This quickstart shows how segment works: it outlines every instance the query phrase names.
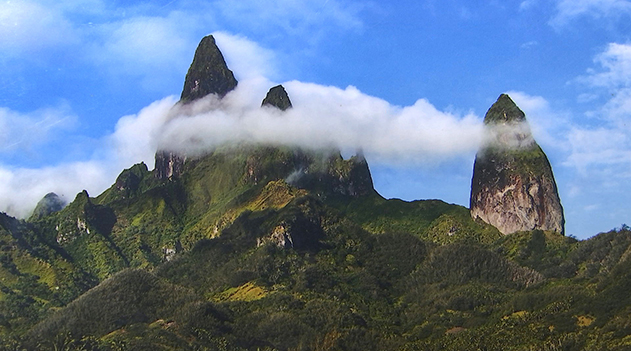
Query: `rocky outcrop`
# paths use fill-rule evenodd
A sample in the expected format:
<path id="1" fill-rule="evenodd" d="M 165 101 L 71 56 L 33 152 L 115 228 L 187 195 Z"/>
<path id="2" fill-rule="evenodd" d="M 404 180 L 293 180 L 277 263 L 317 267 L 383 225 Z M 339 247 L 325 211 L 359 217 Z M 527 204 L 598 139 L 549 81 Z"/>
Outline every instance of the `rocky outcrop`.
<path id="1" fill-rule="evenodd" d="M 253 184 L 263 183 L 278 179 L 283 179 L 289 184 L 298 188 L 308 190 L 325 197 L 332 196 L 344 196 L 357 197 L 369 194 L 374 192 L 373 182 L 367 162 L 361 152 L 347 160 L 343 158 L 338 150 L 317 151 L 269 146 L 256 146 L 246 151 L 246 173 L 244 179 Z"/>
<path id="2" fill-rule="evenodd" d="M 221 52 L 217 46 L 213 35 L 203 37 L 196 50 L 193 61 L 187 73 L 179 104 L 189 103 L 206 96 L 210 94 L 215 94 L 221 98 L 236 87 L 238 83 L 234 76 L 233 72 L 229 69 Z M 171 180 L 179 178 L 184 169 L 185 156 L 177 154 L 171 151 L 162 150 L 158 150 L 155 155 L 155 174 L 158 179 L 165 180 Z"/>
<path id="3" fill-rule="evenodd" d="M 292 107 L 292 104 L 286 91 L 282 85 L 278 85 L 271 88 L 262 102 L 262 106 L 272 106 L 284 111 Z"/>
<path id="4" fill-rule="evenodd" d="M 82 236 L 89 235 L 97 233 L 103 236 L 107 236 L 111 234 L 112 229 L 117 220 L 115 213 L 109 206 L 96 204 L 92 200 L 85 189 L 77 195 L 72 203 L 63 211 L 61 216 L 57 218 L 58 222 L 56 226 L 57 236 L 57 243 L 63 245 L 69 243 Z"/>
<path id="5" fill-rule="evenodd" d="M 484 122 L 488 138 L 476 155 L 471 188 L 470 207 L 472 217 L 491 224 L 504 234 L 520 231 L 540 229 L 564 233 L 564 215 L 551 166 L 544 152 L 533 138 L 525 115 L 515 104 L 508 95 L 502 94 L 486 114 Z"/>
<path id="6" fill-rule="evenodd" d="M 370 194 L 375 192 L 370 171 L 366 160 L 361 152 L 347 160 L 343 159 L 339 152 L 334 152 L 324 163 L 324 169 L 318 170 L 316 166 L 314 171 L 307 170 L 302 177 L 294 181 L 296 185 L 326 196 L 329 195 L 339 196 L 358 197 Z M 315 167 L 312 163 L 311 168 Z"/>
<path id="7" fill-rule="evenodd" d="M 173 152 L 165 151 L 157 151 L 155 157 L 155 174 L 158 179 L 168 180 L 172 180 L 178 178 L 182 174 L 184 166 L 185 161 L 185 157 L 177 154 Z"/>
<path id="8" fill-rule="evenodd" d="M 304 150 L 292 147 L 280 147 L 276 145 L 248 145 L 244 143 L 240 152 L 245 153 L 245 180 L 255 185 L 277 179 L 284 179 L 294 186 L 310 190 L 322 196 L 346 196 L 357 197 L 374 192 L 372 179 L 365 158 L 360 154 L 345 161 L 338 150 Z M 208 36 L 201 41 L 187 75 L 180 103 L 189 103 L 211 93 L 223 97 L 238 84 L 227 65 L 212 36 Z M 191 159 L 187 162 L 186 156 L 166 150 L 159 150 L 155 156 L 155 176 L 162 180 L 174 180 L 180 178 L 187 168 L 194 167 L 195 160 Z M 292 108 L 292 103 L 286 90 L 281 84 L 271 88 L 262 102 L 263 108 L 276 108 L 282 111 Z M 133 188 L 136 181 L 132 176 L 129 184 L 121 184 L 120 189 Z"/>

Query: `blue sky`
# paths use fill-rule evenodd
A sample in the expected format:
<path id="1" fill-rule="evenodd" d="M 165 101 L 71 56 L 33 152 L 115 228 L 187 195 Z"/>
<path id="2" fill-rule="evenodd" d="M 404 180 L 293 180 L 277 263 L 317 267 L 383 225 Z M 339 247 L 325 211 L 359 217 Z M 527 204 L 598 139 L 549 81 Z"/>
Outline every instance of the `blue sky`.
<path id="1" fill-rule="evenodd" d="M 473 161 L 480 138 L 480 126 L 486 111 L 501 93 L 508 92 L 525 112 L 537 139 L 552 163 L 565 212 L 567 233 L 583 239 L 631 221 L 631 125 L 631 0 L 549 0 L 501 1 L 427 0 L 387 2 L 332 0 L 296 0 L 188 1 L 14 0 L 0 2 L 0 210 L 24 217 L 44 194 L 53 190 L 70 200 L 84 188 L 95 196 L 112 184 L 119 172 L 142 160 L 152 166 L 154 149 L 199 132 L 208 148 L 226 135 L 310 145 L 335 144 L 350 155 L 357 146 L 365 150 L 377 189 L 383 196 L 409 200 L 435 198 L 467 206 Z M 168 111 L 178 97 L 198 40 L 212 32 L 241 85 L 225 110 L 245 121 L 257 121 L 253 108 L 273 84 L 284 83 L 297 108 L 290 122 L 276 123 L 275 118 L 260 119 L 268 124 L 234 123 L 219 116 L 199 116 L 197 125 L 167 125 Z"/>

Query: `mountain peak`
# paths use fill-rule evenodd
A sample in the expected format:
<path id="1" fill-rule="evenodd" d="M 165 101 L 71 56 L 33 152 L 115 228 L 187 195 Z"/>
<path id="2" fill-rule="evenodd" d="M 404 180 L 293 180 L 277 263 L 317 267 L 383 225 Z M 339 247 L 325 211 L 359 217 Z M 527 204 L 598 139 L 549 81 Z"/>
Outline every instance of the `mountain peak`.
<path id="1" fill-rule="evenodd" d="M 495 103 L 488 110 L 484 120 L 485 125 L 491 124 L 510 123 L 519 123 L 526 120 L 524 113 L 507 94 L 501 94 Z"/>
<path id="2" fill-rule="evenodd" d="M 217 46 L 214 38 L 211 34 L 201 40 L 197 48 L 192 62 L 186 75 L 185 81 L 180 101 L 182 103 L 190 102 L 204 97 L 210 94 L 215 94 L 222 99 L 225 95 L 236 87 L 238 83 L 234 76 L 233 72 L 229 69 L 221 52 Z M 156 177 L 159 179 L 174 179 L 179 177 L 182 173 L 185 160 L 185 157 L 170 151 L 162 150 L 158 150 L 155 155 L 155 163 Z"/>
<path id="3" fill-rule="evenodd" d="M 234 76 L 233 72 L 229 69 L 221 52 L 217 46 L 213 35 L 203 37 L 196 50 L 193 61 L 187 73 L 181 97 L 181 102 L 189 102 L 203 97 L 210 94 L 216 94 L 221 98 L 236 87 L 238 83 Z"/>
<path id="4" fill-rule="evenodd" d="M 273 106 L 283 111 L 284 111 L 292 107 L 292 104 L 286 91 L 282 85 L 278 85 L 271 88 L 268 92 L 265 98 L 262 102 L 262 106 Z"/>
<path id="5" fill-rule="evenodd" d="M 54 192 L 50 192 L 43 197 L 37 204 L 32 214 L 31 219 L 40 219 L 53 213 L 61 210 L 67 203 Z"/>
<path id="6" fill-rule="evenodd" d="M 492 142 L 482 146 L 476 156 L 471 188 L 470 207 L 472 217 L 480 219 L 494 226 L 504 234 L 537 229 L 553 231 L 564 233 L 564 215 L 552 169 L 546 155 L 531 135 L 525 115 L 506 94 L 502 94 L 488 111 L 484 121 L 486 130 L 495 136 Z"/>

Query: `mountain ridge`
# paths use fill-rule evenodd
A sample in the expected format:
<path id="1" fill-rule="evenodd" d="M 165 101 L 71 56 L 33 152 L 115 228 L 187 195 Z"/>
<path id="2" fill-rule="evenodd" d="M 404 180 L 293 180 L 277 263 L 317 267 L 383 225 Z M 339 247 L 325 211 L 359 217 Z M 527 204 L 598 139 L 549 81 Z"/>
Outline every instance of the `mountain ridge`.
<path id="1" fill-rule="evenodd" d="M 0 213 L 0 349 L 55 350 L 450 350 L 476 349 L 497 350 L 627 350 L 631 328 L 629 316 L 631 276 L 631 233 L 626 226 L 581 242 L 553 230 L 523 230 L 507 235 L 472 214 L 471 209 L 437 200 L 406 201 L 383 198 L 374 188 L 368 163 L 361 153 L 345 160 L 337 150 L 313 150 L 246 143 L 220 146 L 199 157 L 164 153 L 166 163 L 149 170 L 143 162 L 122 171 L 110 188 L 93 198 L 85 190 L 64 208 L 23 222 Z M 292 104 L 286 91 L 274 88 L 281 98 L 263 99 L 262 108 L 279 108 Z M 500 104 L 508 103 L 509 96 L 500 96 Z"/>

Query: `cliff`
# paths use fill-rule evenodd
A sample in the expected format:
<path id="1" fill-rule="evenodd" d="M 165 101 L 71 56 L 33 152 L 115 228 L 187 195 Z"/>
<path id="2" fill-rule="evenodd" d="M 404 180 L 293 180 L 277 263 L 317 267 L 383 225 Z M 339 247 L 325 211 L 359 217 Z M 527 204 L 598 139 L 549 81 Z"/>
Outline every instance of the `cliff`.
<path id="1" fill-rule="evenodd" d="M 546 155 L 533 138 L 525 115 L 507 95 L 502 94 L 487 112 L 484 122 L 488 137 L 487 141 L 476 154 L 471 189 L 470 205 L 471 215 L 474 219 L 478 218 L 494 226 L 504 234 L 508 234 L 520 231 L 540 229 L 564 233 L 564 215 L 552 169 Z"/>

